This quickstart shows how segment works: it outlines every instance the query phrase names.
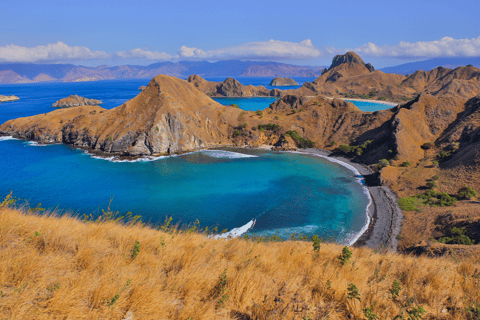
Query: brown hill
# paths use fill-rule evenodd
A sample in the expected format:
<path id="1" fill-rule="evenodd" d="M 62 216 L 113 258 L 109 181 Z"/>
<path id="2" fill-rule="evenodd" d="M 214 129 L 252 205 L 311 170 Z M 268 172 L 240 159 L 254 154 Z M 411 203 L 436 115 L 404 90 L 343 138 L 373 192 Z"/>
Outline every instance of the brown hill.
<path id="1" fill-rule="evenodd" d="M 428 72 L 418 71 L 408 77 L 394 74 L 386 74 L 380 71 L 372 71 L 355 53 L 349 53 L 345 55 L 335 57 L 331 67 L 311 83 L 306 82 L 302 87 L 296 90 L 288 90 L 288 94 L 313 95 L 323 95 L 335 97 L 358 98 L 401 102 L 411 100 L 420 93 L 429 93 L 435 96 L 455 96 L 465 98 L 470 98 L 480 93 L 480 70 L 472 66 L 464 67 L 459 67 L 453 70 L 440 67 Z"/>
<path id="2" fill-rule="evenodd" d="M 96 151 L 132 156 L 171 153 L 221 145 L 228 143 L 228 123 L 232 123 L 241 111 L 236 108 L 222 106 L 199 91 L 186 81 L 161 75 L 154 78 L 145 89 L 135 98 L 116 108 L 108 110 L 99 107 L 87 106 L 57 110 L 49 113 L 36 116 L 11 120 L 2 125 L 0 131 L 4 134 L 12 134 L 20 138 L 46 142 L 61 142 L 72 145 L 90 148 Z"/>
<path id="3" fill-rule="evenodd" d="M 55 102 L 52 106 L 52 107 L 59 108 L 66 108 L 82 106 L 87 105 L 94 106 L 102 104 L 103 103 L 99 100 L 94 99 L 90 99 L 76 95 L 70 95 L 70 96 L 59 100 Z"/>
<path id="4" fill-rule="evenodd" d="M 192 75 L 187 78 L 187 82 L 191 83 L 198 89 L 204 93 L 210 96 L 215 97 L 243 97 L 276 96 L 280 96 L 282 95 L 281 91 L 277 89 L 269 90 L 263 86 L 243 85 L 239 81 L 229 77 L 222 82 L 212 82 L 208 81 L 197 75 Z"/>

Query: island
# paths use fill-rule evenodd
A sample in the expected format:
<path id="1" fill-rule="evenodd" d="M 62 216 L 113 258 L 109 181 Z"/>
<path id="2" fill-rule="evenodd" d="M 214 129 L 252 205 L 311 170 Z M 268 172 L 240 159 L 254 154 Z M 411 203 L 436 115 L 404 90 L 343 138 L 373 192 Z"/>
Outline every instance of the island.
<path id="1" fill-rule="evenodd" d="M 281 86 L 298 86 L 299 84 L 297 82 L 290 78 L 286 77 L 276 77 L 270 82 L 270 86 L 280 87 Z"/>
<path id="2" fill-rule="evenodd" d="M 246 86 L 231 77 L 222 82 L 211 82 L 194 75 L 185 80 L 163 75 L 155 76 L 141 93 L 122 105 L 109 110 L 96 106 L 86 106 L 56 110 L 49 113 L 10 120 L 0 126 L 0 136 L 32 140 L 42 143 L 62 143 L 106 157 L 138 157 L 182 153 L 207 148 L 229 147 L 268 148 L 280 151 L 295 149 L 351 165 L 363 175 L 374 201 L 374 210 L 370 213 L 372 222 L 368 230 L 355 244 L 377 248 L 382 247 L 406 253 L 448 254 L 454 249 L 457 255 L 467 251 L 455 241 L 468 238 L 479 242 L 478 203 L 471 200 L 480 188 L 480 121 L 480 69 L 473 67 L 459 67 L 453 70 L 440 67 L 431 71 L 418 71 L 409 76 L 389 74 L 374 70 L 352 53 L 345 57 L 337 57 L 331 67 L 313 82 L 306 82 L 300 89 L 270 91 L 262 87 Z M 280 98 L 264 110 L 248 111 L 222 105 L 211 99 L 211 96 L 270 96 L 277 91 Z M 390 109 L 373 112 L 362 111 L 352 103 L 344 100 L 346 93 L 350 96 L 372 96 L 373 100 L 404 101 Z M 462 234 L 462 238 L 452 231 L 459 229 Z M 404 214 L 397 207 L 396 197 L 400 198 L 398 203 Z M 452 207 L 461 215 L 451 214 Z"/>
<path id="3" fill-rule="evenodd" d="M 13 95 L 9 96 L 0 95 L 0 103 L 2 102 L 6 102 L 15 101 L 19 100 L 19 97 Z"/>
<path id="4" fill-rule="evenodd" d="M 68 108 L 72 107 L 85 106 L 87 105 L 92 106 L 96 106 L 102 104 L 102 101 L 94 99 L 90 99 L 76 95 L 71 95 L 67 97 L 59 100 L 55 102 L 52 106 L 52 107 L 57 108 Z"/>

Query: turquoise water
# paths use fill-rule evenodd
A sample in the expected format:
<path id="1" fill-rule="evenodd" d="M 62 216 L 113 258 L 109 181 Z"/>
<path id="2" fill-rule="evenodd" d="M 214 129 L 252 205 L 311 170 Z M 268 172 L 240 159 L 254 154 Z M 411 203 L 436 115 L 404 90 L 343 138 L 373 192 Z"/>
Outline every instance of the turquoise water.
<path id="1" fill-rule="evenodd" d="M 365 101 L 345 100 L 351 102 L 357 106 L 360 110 L 365 111 L 372 112 L 389 109 L 393 107 L 392 106 L 387 104 L 377 103 L 366 101 Z"/>
<path id="2" fill-rule="evenodd" d="M 291 153 L 280 153 L 239 149 L 227 149 L 216 151 L 204 151 L 173 157 L 160 157 L 152 161 L 116 162 L 95 158 L 80 150 L 76 150 L 64 145 L 41 146 L 34 143 L 3 137 L 0 141 L 0 196 L 4 196 L 12 190 L 16 197 L 26 199 L 34 206 L 41 202 L 44 208 L 53 208 L 78 214 L 96 214 L 112 200 L 112 209 L 125 213 L 129 211 L 142 216 L 143 220 L 155 224 L 162 223 L 167 215 L 173 217 L 174 222 L 187 225 L 198 219 L 202 227 L 207 226 L 230 230 L 244 226 L 255 220 L 255 224 L 249 233 L 266 235 L 275 234 L 286 237 L 293 233 L 350 239 L 362 229 L 366 221 L 365 210 L 369 202 L 362 186 L 353 172 L 341 166 L 317 157 Z M 13 118 L 52 111 L 50 105 L 55 101 L 70 94 L 78 94 L 105 101 L 104 107 L 110 108 L 122 103 L 138 94 L 137 88 L 149 81 L 116 81 L 0 86 L 0 94 L 14 94 L 20 97 L 20 101 L 0 104 L 0 123 Z"/>
<path id="3" fill-rule="evenodd" d="M 224 105 L 237 104 L 241 109 L 249 111 L 264 110 L 262 109 L 268 108 L 271 103 L 275 102 L 279 98 L 273 97 L 256 97 L 252 98 L 214 98 L 212 99 Z"/>

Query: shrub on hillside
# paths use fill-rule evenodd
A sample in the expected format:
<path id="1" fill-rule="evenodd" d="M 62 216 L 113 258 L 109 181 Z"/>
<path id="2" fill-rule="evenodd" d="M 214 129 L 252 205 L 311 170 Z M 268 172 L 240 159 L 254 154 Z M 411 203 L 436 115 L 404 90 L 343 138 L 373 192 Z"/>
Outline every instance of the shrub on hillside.
<path id="1" fill-rule="evenodd" d="M 422 149 L 427 150 L 432 149 L 434 146 L 434 144 L 430 142 L 426 143 L 424 143 L 421 147 Z"/>
<path id="2" fill-rule="evenodd" d="M 378 162 L 377 166 L 380 168 L 386 167 L 390 165 L 390 162 L 386 159 L 382 159 Z"/>
<path id="3" fill-rule="evenodd" d="M 406 161 L 402 163 L 401 166 L 404 167 L 409 167 L 411 165 L 409 161 Z"/>
<path id="4" fill-rule="evenodd" d="M 452 236 L 448 237 L 442 237 L 441 239 L 437 240 L 442 243 L 449 244 L 473 245 L 474 243 L 466 234 L 465 236 L 465 232 L 464 228 L 460 228 L 454 227 L 451 230 Z"/>
<path id="5" fill-rule="evenodd" d="M 312 148 L 316 145 L 315 144 L 313 141 L 305 139 L 299 134 L 294 130 L 289 130 L 286 132 L 286 136 L 290 136 L 296 143 L 298 147 L 303 148 Z"/>
<path id="6" fill-rule="evenodd" d="M 427 188 L 431 189 L 438 188 L 438 183 L 437 185 L 436 181 L 428 181 L 427 184 Z"/>
<path id="7" fill-rule="evenodd" d="M 403 197 L 398 200 L 398 204 L 401 210 L 402 209 L 404 211 L 416 211 L 417 209 L 418 201 L 419 200 L 414 197 Z"/>
<path id="8" fill-rule="evenodd" d="M 465 186 L 460 189 L 459 189 L 457 194 L 457 198 L 461 200 L 466 199 L 471 200 L 469 199 L 476 197 L 477 195 L 477 191 L 472 188 L 468 186 Z"/>

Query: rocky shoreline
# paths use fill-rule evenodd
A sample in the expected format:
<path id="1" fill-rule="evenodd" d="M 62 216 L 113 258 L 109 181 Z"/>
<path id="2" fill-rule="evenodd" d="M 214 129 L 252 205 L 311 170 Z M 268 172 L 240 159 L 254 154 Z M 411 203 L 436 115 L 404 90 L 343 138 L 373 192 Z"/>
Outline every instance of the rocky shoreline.
<path id="1" fill-rule="evenodd" d="M 383 186 L 378 183 L 372 183 L 371 178 L 375 173 L 368 167 L 361 164 L 352 162 L 347 158 L 336 156 L 332 156 L 330 152 L 325 150 L 311 149 L 306 149 L 301 153 L 314 155 L 338 160 L 356 168 L 360 173 L 366 179 L 367 183 L 366 187 L 370 194 L 373 202 L 368 213 L 370 217 L 370 223 L 366 231 L 355 241 L 354 246 L 365 246 L 377 249 L 386 249 L 397 252 L 398 239 L 397 238 L 400 233 L 403 216 L 402 212 L 398 206 L 396 201 L 397 197 L 387 186 Z"/>

